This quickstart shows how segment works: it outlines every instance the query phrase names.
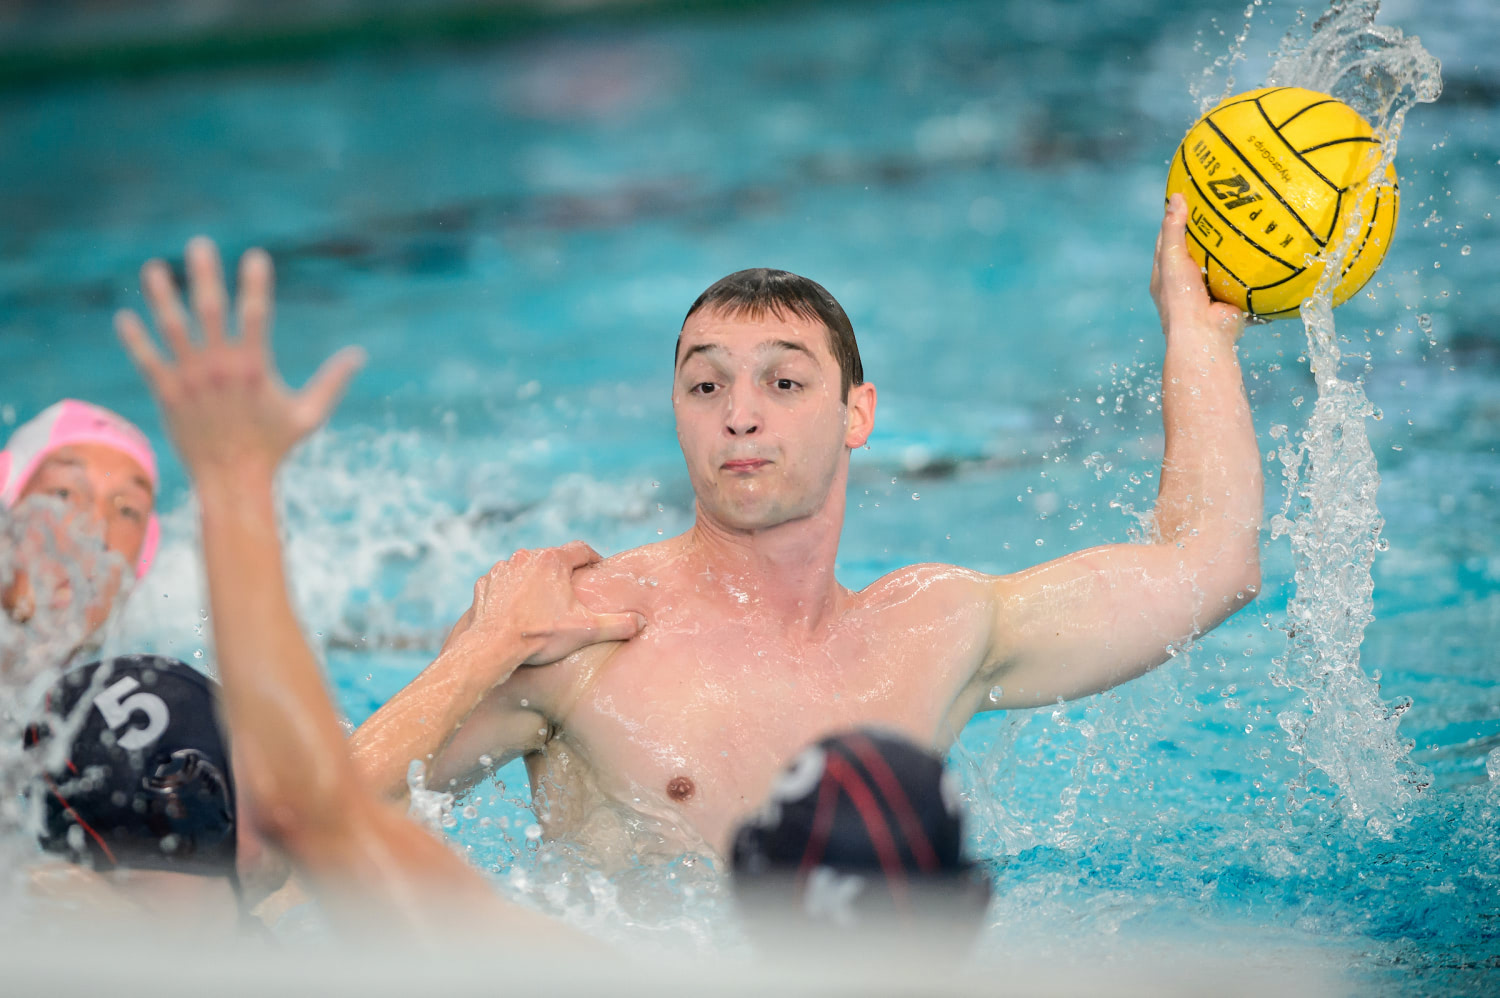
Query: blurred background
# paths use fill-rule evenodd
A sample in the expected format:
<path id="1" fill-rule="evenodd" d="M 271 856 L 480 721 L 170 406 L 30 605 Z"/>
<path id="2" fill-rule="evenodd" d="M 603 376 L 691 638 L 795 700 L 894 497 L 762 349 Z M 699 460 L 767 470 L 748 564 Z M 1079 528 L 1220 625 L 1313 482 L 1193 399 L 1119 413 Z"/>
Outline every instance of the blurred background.
<path id="1" fill-rule="evenodd" d="M 0 14 L 0 430 L 67 394 L 115 407 L 163 442 L 152 408 L 109 331 L 113 309 L 139 306 L 137 268 L 206 232 L 230 254 L 265 245 L 279 268 L 278 357 L 294 383 L 339 345 L 361 343 L 372 357 L 329 429 L 303 449 L 282 480 L 298 605 L 355 722 L 423 667 L 485 568 L 514 549 L 582 537 L 607 553 L 685 529 L 693 513 L 669 414 L 670 349 L 687 304 L 714 279 L 747 266 L 785 267 L 823 282 L 850 312 L 880 404 L 876 435 L 855 460 L 839 577 L 855 588 L 910 561 L 947 560 L 995 573 L 1140 531 L 1160 463 L 1159 325 L 1146 288 L 1169 156 L 1193 119 L 1219 96 L 1260 85 L 1279 50 L 1305 36 L 1322 10 L 1265 2 L 594 2 L 121 2 L 7 3 Z M 1266 591 L 1248 611 L 1149 678 L 1070 708 L 977 720 L 959 746 L 978 817 L 974 842 L 1001 882 L 990 947 L 1125 949 L 1172 934 L 1314 950 L 1373 992 L 1480 993 L 1500 959 L 1492 769 L 1500 772 L 1500 456 L 1500 234 L 1500 19 L 1491 0 L 1392 0 L 1378 16 L 1442 60 L 1443 97 L 1412 110 L 1400 139 L 1401 216 L 1389 258 L 1365 292 L 1336 312 L 1344 376 L 1359 382 L 1378 413 L 1364 422 L 1379 469 L 1383 551 L 1375 562 L 1374 620 L 1351 664 L 1391 705 L 1408 696 L 1400 753 L 1384 761 L 1391 786 L 1430 785 L 1379 835 L 1349 817 L 1342 788 L 1299 756 L 1281 718 L 1314 710 L 1285 674 L 1286 612 L 1296 572 L 1285 540 L 1266 536 Z M 164 555 L 134 596 L 119 642 L 210 664 L 186 483 L 166 459 Z M 1299 435 L 1317 394 L 1296 320 L 1251 328 L 1241 349 L 1267 462 L 1267 517 L 1291 507 L 1277 447 Z M 514 889 L 530 868 L 517 769 L 456 823 L 465 847 Z M 673 921 L 650 906 L 614 916 L 650 927 Z"/>

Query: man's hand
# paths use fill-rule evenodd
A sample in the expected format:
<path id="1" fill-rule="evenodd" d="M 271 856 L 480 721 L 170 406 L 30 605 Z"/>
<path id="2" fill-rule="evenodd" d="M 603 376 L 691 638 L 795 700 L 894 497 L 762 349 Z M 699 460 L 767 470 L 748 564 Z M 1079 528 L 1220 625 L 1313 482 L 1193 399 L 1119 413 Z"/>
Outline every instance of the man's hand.
<path id="1" fill-rule="evenodd" d="M 196 341 L 167 265 L 152 259 L 142 269 L 142 288 L 171 359 L 159 353 L 143 321 L 128 309 L 116 315 L 117 333 L 157 399 L 178 452 L 195 482 L 206 473 L 232 469 L 270 475 L 294 445 L 326 420 L 365 357 L 358 348 L 345 348 L 327 360 L 303 390 L 290 392 L 276 370 L 269 343 L 273 293 L 271 260 L 263 250 L 246 251 L 239 266 L 238 337 L 228 332 L 228 300 L 218 253 L 212 241 L 199 236 L 188 244 L 186 256 L 191 303 L 202 338 Z"/>
<path id="2" fill-rule="evenodd" d="M 1210 299 L 1202 269 L 1189 253 L 1186 240 L 1187 207 L 1185 198 L 1179 193 L 1174 193 L 1168 203 L 1163 223 L 1157 239 L 1150 290 L 1161 318 L 1164 333 L 1177 326 L 1188 325 L 1222 330 L 1234 342 L 1243 331 L 1246 314 L 1234 306 Z"/>
<path id="3" fill-rule="evenodd" d="M 580 540 L 558 548 L 516 551 L 510 559 L 499 562 L 475 584 L 473 603 L 449 640 L 468 643 L 474 648 L 501 648 L 519 645 L 525 656 L 520 665 L 541 665 L 555 662 L 592 643 L 627 640 L 639 634 L 646 622 L 638 612 L 596 613 L 579 603 L 571 582 L 574 572 L 601 560 L 597 552 Z M 494 678 L 497 685 L 509 676 L 508 671 Z"/>

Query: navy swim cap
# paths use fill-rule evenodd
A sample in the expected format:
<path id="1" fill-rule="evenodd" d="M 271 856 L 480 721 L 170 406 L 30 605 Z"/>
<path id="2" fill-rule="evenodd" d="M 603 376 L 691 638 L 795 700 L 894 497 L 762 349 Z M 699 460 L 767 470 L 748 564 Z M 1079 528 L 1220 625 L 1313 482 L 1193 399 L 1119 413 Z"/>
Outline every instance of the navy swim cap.
<path id="1" fill-rule="evenodd" d="M 215 714 L 218 685 L 181 661 L 153 656 L 127 656 L 90 664 L 66 674 L 47 695 L 45 720 L 27 729 L 26 746 L 42 748 L 58 733 L 77 727 L 61 768 L 45 774 L 45 825 L 40 837 L 43 848 L 105 871 L 117 866 L 234 877 L 236 850 L 235 799 L 228 751 Z"/>
<path id="2" fill-rule="evenodd" d="M 989 880 L 962 856 L 962 818 L 956 789 L 940 758 L 897 735 L 863 730 L 826 738 L 803 752 L 781 772 L 764 807 L 738 829 L 731 852 L 736 896 L 753 908 L 776 907 L 778 920 L 804 921 L 836 928 L 854 928 L 872 924 L 903 925 L 938 914 L 977 927 L 989 897 Z"/>

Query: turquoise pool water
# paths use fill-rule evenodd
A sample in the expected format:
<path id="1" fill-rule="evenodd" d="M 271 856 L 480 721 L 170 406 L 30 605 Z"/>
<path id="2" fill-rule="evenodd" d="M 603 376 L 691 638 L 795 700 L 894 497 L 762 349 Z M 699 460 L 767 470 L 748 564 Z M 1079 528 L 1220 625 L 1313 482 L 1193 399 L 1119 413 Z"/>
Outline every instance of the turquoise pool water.
<path id="1" fill-rule="evenodd" d="M 293 381 L 339 344 L 361 342 L 372 359 L 328 432 L 302 452 L 283 480 L 298 601 L 356 722 L 424 665 L 484 568 L 513 549 L 582 537 L 610 552 L 685 528 L 692 511 L 667 408 L 669 346 L 688 302 L 713 279 L 746 265 L 782 266 L 818 278 L 849 308 L 882 403 L 870 451 L 856 454 L 840 579 L 856 587 L 903 563 L 942 559 L 996 572 L 1130 533 L 1151 502 L 1161 437 L 1154 385 L 1161 336 L 1146 288 L 1167 158 L 1205 95 L 1259 84 L 1294 13 L 1276 6 L 1238 5 L 893 3 L 556 31 L 501 45 L 341 55 L 296 64 L 57 84 L 1 93 L 0 418 L 22 420 L 62 394 L 94 399 L 156 428 L 151 408 L 109 334 L 109 312 L 133 301 L 136 267 L 198 232 L 271 249 L 280 269 L 279 353 Z M 1382 418 L 1362 420 L 1378 464 L 1383 544 L 1356 674 L 1386 707 L 1289 681 L 1286 624 L 1296 569 L 1287 539 L 1268 527 L 1287 502 L 1279 448 L 1307 425 L 1317 395 L 1299 323 L 1251 329 L 1242 348 L 1267 465 L 1266 589 L 1253 607 L 1146 679 L 1077 705 L 977 719 L 954 754 L 971 787 L 975 850 L 993 861 L 998 897 L 979 958 L 1015 953 L 1108 961 L 1154 946 L 1245 947 L 1346 975 L 1355 993 L 1490 993 L 1500 987 L 1500 670 L 1499 343 L 1497 328 L 1500 17 L 1476 0 L 1434 11 L 1399 2 L 1380 14 L 1444 61 L 1444 97 L 1410 112 L 1396 162 L 1404 196 L 1397 238 L 1375 286 L 1336 313 L 1346 378 L 1357 379 Z M 683 863 L 607 883 L 529 844 L 519 767 L 453 811 L 454 834 L 514 892 L 611 935 L 703 944 L 732 937 L 711 879 Z M 202 601 L 183 477 L 168 461 L 164 557 L 133 600 L 119 643 L 202 659 Z M 1347 713 L 1353 753 L 1374 757 L 1355 791 L 1310 762 L 1282 722 Z"/>

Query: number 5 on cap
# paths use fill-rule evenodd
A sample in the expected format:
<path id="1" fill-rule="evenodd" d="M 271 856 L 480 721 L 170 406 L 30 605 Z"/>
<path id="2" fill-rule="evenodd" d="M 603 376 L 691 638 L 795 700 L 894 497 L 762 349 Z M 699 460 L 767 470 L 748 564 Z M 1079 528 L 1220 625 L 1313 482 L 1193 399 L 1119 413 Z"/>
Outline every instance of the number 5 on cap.
<path id="1" fill-rule="evenodd" d="M 157 695 L 147 692 L 133 692 L 141 685 L 134 677 L 124 677 L 98 695 L 92 702 L 112 731 L 128 725 L 135 710 L 146 714 L 147 722 L 145 728 L 133 728 L 118 736 L 117 743 L 120 747 L 131 751 L 144 748 L 158 739 L 166 729 L 170 715 L 165 702 Z"/>

